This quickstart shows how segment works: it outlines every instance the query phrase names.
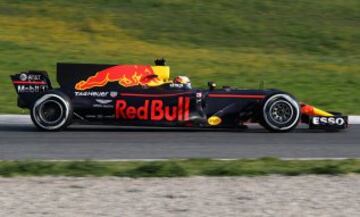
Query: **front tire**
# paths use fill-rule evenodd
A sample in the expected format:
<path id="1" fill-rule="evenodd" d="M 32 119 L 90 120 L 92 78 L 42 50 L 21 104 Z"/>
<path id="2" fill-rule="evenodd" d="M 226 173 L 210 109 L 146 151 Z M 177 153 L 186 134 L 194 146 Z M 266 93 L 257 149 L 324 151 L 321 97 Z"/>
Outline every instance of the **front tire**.
<path id="1" fill-rule="evenodd" d="M 260 124 L 268 130 L 272 132 L 287 132 L 292 130 L 296 127 L 299 122 L 301 114 L 300 107 L 298 103 L 294 98 L 287 94 L 275 94 L 266 99 L 263 104 L 261 117 Z"/>
<path id="2" fill-rule="evenodd" d="M 39 129 L 47 131 L 56 131 L 65 129 L 71 122 L 73 110 L 69 97 L 62 93 L 58 91 L 50 91 L 37 100 L 33 106 L 31 110 L 31 118 L 35 126 Z"/>

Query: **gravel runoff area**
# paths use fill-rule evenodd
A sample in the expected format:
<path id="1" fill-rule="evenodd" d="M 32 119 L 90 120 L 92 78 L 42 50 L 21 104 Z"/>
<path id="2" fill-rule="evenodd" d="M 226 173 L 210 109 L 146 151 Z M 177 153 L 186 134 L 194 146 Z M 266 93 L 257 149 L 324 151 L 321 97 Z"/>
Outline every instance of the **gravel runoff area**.
<path id="1" fill-rule="evenodd" d="M 360 210 L 360 175 L 347 175 L 345 176 L 295 176 L 291 177 L 277 176 L 243 177 L 201 177 L 179 178 L 141 178 L 137 179 L 109 177 L 97 178 L 36 177 L 0 178 L 0 216 L 8 217 L 17 216 L 21 217 L 34 216 L 38 217 L 45 216 L 77 217 L 106 216 L 126 217 L 153 216 L 159 217 L 184 216 L 204 217 L 215 216 L 225 217 L 230 216 L 259 216 L 287 216 L 298 217 L 311 216 L 323 217 L 336 216 L 359 216 Z"/>

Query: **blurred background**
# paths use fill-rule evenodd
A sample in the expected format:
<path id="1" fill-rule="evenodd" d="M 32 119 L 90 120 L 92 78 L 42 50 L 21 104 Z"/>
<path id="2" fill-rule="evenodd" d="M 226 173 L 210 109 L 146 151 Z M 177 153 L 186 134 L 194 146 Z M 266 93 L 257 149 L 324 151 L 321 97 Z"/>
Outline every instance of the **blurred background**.
<path id="1" fill-rule="evenodd" d="M 301 100 L 329 110 L 337 110 L 352 114 L 360 114 L 360 0 L 354 0 L 266 0 L 103 0 L 58 0 L 54 1 L 40 0 L 0 0 L 0 113 L 22 113 L 26 112 L 17 108 L 15 91 L 10 82 L 9 75 L 14 73 L 31 69 L 47 70 L 51 75 L 51 80 L 55 83 L 56 62 L 98 63 L 121 64 L 129 63 L 152 64 L 155 58 L 165 57 L 173 75 L 186 75 L 190 77 L 195 87 L 205 87 L 207 81 L 215 81 L 219 86 L 228 85 L 244 88 L 259 88 L 259 81 L 265 81 L 265 87 L 283 89 L 294 94 Z"/>

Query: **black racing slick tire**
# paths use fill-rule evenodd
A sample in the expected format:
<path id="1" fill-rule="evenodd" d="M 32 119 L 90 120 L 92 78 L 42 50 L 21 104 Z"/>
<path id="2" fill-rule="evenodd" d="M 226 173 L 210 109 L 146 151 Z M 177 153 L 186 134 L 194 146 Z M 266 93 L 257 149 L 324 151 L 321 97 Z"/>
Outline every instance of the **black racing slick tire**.
<path id="1" fill-rule="evenodd" d="M 32 107 L 31 112 L 31 118 L 34 124 L 38 129 L 46 131 L 58 131 L 63 130 L 71 123 L 72 119 L 73 109 L 71 103 L 70 98 L 61 92 L 59 91 L 50 91 L 45 94 L 36 101 Z"/>
<path id="2" fill-rule="evenodd" d="M 300 119 L 301 113 L 300 107 L 298 103 L 294 98 L 287 94 L 275 94 L 265 99 L 262 107 L 260 124 L 269 131 L 274 132 L 288 132 L 294 129 L 298 124 Z"/>

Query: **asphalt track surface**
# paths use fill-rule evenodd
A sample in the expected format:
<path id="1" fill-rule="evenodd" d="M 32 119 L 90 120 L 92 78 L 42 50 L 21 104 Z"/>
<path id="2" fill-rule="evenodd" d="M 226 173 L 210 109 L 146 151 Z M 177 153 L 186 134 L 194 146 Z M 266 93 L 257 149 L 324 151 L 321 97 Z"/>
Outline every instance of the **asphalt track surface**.
<path id="1" fill-rule="evenodd" d="M 94 159 L 101 160 L 124 159 L 157 159 L 180 158 L 219 158 L 223 159 L 246 158 L 254 158 L 268 156 L 287 158 L 360 158 L 360 125 L 353 125 L 345 131 L 332 133 L 321 131 L 313 131 L 302 128 L 298 129 L 291 133 L 269 133 L 258 126 L 252 126 L 246 130 L 227 131 L 219 130 L 213 131 L 203 130 L 167 129 L 85 126 L 74 126 L 63 132 L 41 132 L 36 130 L 27 116 L 15 117 L 0 117 L 0 160 L 24 160 L 28 159 L 59 160 L 73 160 Z"/>

